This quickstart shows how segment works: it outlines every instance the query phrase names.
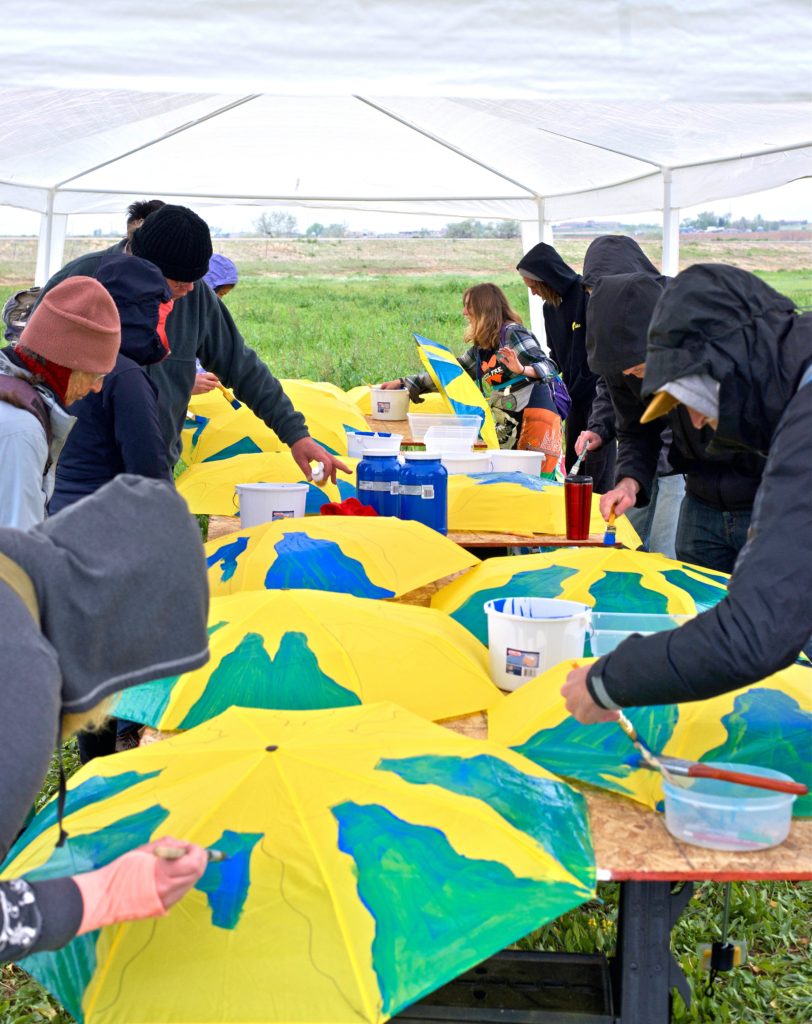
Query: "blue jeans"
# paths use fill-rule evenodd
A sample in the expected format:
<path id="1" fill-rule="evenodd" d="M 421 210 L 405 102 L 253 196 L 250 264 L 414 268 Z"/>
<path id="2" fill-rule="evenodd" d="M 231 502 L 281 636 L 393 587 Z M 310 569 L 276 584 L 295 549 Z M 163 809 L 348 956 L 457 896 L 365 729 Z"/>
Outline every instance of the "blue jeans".
<path id="1" fill-rule="evenodd" d="M 675 474 L 654 478 L 649 505 L 639 509 L 634 508 L 627 511 L 627 517 L 642 540 L 645 550 L 660 553 L 671 558 L 675 557 L 675 539 L 679 514 L 684 492 L 684 479 L 682 475 Z"/>
<path id="2" fill-rule="evenodd" d="M 746 542 L 752 510 L 727 511 L 715 509 L 686 492 L 682 504 L 677 528 L 676 553 L 678 559 L 711 569 L 731 573 L 738 554 Z"/>

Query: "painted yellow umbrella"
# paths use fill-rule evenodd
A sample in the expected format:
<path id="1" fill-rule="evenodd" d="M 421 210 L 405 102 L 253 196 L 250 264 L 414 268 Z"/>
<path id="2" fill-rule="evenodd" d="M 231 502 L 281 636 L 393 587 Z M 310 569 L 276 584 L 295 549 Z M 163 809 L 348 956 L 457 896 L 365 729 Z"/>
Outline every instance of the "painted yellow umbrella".
<path id="1" fill-rule="evenodd" d="M 55 803 L 42 810 L 16 844 L 3 870 L 6 877 L 50 878 L 99 867 L 136 845 L 169 834 L 224 851 L 229 859 L 211 865 L 192 891 L 163 918 L 109 927 L 73 940 L 63 951 L 31 955 L 23 966 L 51 990 L 80 1024 L 141 1024 L 146 1021 L 305 1024 L 378 1024 L 497 951 L 594 895 L 595 869 L 584 799 L 566 784 L 517 755 L 486 742 L 467 739 L 388 704 L 318 713 L 280 713 L 236 708 L 184 735 L 113 757 L 94 760 L 71 779 L 66 804 L 67 844 L 56 851 Z"/>
<path id="2" fill-rule="evenodd" d="M 478 564 L 477 558 L 439 533 L 419 523 L 387 517 L 313 517 L 302 520 L 288 519 L 246 529 L 211 542 L 206 547 L 210 594 L 217 596 L 248 590 L 283 589 L 308 589 L 325 590 L 371 598 L 389 598 L 401 595 Z"/>
<path id="3" fill-rule="evenodd" d="M 715 761 L 756 765 L 781 771 L 812 788 L 812 668 L 797 663 L 750 686 L 709 699 L 684 704 L 633 708 L 626 711 L 642 739 L 656 752 L 697 761 Z M 618 792 L 652 808 L 661 809 L 662 787 L 659 774 L 639 767 L 639 757 L 631 742 L 614 722 L 583 726 L 568 714 L 560 691 L 571 665 L 564 662 L 542 674 L 497 704 L 489 714 L 489 736 L 558 774 Z M 801 816 L 812 816 L 812 795 L 795 800 L 792 813 Z"/>
<path id="4" fill-rule="evenodd" d="M 191 406 L 190 434 L 184 454 L 187 464 L 226 459 L 238 455 L 287 450 L 274 431 L 245 405 L 235 410 L 216 392 L 220 400 L 216 405 L 210 397 L 203 408 L 212 409 L 210 416 L 196 410 L 202 403 Z M 311 436 L 334 454 L 347 454 L 346 426 L 354 430 L 366 430 L 366 421 L 357 408 L 347 401 L 319 388 L 302 386 L 297 387 L 290 383 L 285 390 L 299 412 L 305 416 Z"/>
<path id="5" fill-rule="evenodd" d="M 661 554 L 607 547 L 603 548 L 562 548 L 551 552 L 486 559 L 464 576 L 450 583 L 432 597 L 432 606 L 444 611 L 467 628 L 483 643 L 487 643 L 487 621 L 483 608 L 486 601 L 502 597 L 532 597 L 561 598 L 587 604 L 596 611 L 647 614 L 695 614 L 715 605 L 727 592 L 728 575 L 671 559 Z"/>
<path id="6" fill-rule="evenodd" d="M 414 333 L 420 359 L 438 390 L 445 398 L 448 404 L 448 410 L 458 415 L 477 415 L 481 421 L 480 435 L 489 448 L 499 448 L 494 420 L 490 408 L 476 385 L 449 348 Z"/>
<path id="7" fill-rule="evenodd" d="M 566 528 L 563 485 L 518 473 L 487 473 L 474 475 L 454 474 L 448 477 L 448 529 L 456 531 L 491 531 L 530 534 L 539 533 L 566 536 Z M 616 523 L 618 542 L 630 548 L 640 546 L 640 539 L 624 515 Z M 593 495 L 589 532 L 603 535 L 607 526 L 599 512 L 599 495 Z"/>
<path id="8" fill-rule="evenodd" d="M 239 502 L 236 490 L 236 484 L 261 482 L 284 483 L 305 482 L 305 477 L 288 450 L 282 452 L 232 456 L 227 459 L 190 465 L 176 480 L 177 489 L 187 502 L 192 513 L 199 514 L 234 516 L 238 512 Z M 355 495 L 355 468 L 357 460 L 343 456 L 342 460 L 353 469 L 349 475 L 339 471 L 336 485 L 329 482 L 322 486 L 310 484 L 306 500 L 305 515 L 317 515 L 323 503 L 340 501 Z"/>
<path id="9" fill-rule="evenodd" d="M 311 590 L 250 591 L 212 600 L 209 615 L 211 658 L 205 666 L 193 672 L 128 689 L 117 699 L 116 715 L 163 730 L 188 729 L 215 716 L 230 705 L 305 710 L 393 700 L 429 719 L 439 720 L 482 711 L 502 697 L 488 676 L 486 649 L 464 629 L 441 612 L 426 608 Z"/>

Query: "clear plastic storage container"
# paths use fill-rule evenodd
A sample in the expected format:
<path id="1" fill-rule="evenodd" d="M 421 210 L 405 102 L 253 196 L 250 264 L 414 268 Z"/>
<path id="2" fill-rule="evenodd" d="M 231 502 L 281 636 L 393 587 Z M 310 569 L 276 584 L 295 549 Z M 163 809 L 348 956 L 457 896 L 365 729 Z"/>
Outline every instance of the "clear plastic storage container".
<path id="1" fill-rule="evenodd" d="M 472 444 L 476 442 L 480 429 L 482 421 L 479 416 L 473 415 L 435 414 L 409 413 L 407 414 L 412 439 L 416 441 L 424 441 L 426 433 L 430 427 L 449 427 L 466 428 L 473 432 Z"/>
<path id="2" fill-rule="evenodd" d="M 644 635 L 676 628 L 695 616 L 688 614 L 652 614 L 624 612 L 593 612 L 590 640 L 592 654 L 597 657 L 611 652 L 625 639 L 634 633 Z"/>

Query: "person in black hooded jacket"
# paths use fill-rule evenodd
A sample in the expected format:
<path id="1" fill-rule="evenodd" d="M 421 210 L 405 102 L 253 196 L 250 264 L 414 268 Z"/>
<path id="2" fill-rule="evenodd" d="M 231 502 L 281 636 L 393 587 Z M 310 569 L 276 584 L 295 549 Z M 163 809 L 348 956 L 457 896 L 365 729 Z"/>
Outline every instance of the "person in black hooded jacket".
<path id="1" fill-rule="evenodd" d="M 715 432 L 712 447 L 727 450 L 745 448 L 766 455 L 766 464 L 754 505 L 748 540 L 737 560 L 727 596 L 718 604 L 676 630 L 626 638 L 612 653 L 570 673 L 562 690 L 570 712 L 583 723 L 613 720 L 619 707 L 675 703 L 709 698 L 756 682 L 792 664 L 812 633 L 812 603 L 809 599 L 809 572 L 812 561 L 812 459 L 810 455 L 812 412 L 812 313 L 797 314 L 792 302 L 746 271 L 721 265 L 701 264 L 686 269 L 670 282 L 657 304 L 650 325 L 643 396 L 656 395 L 643 416 L 646 423 L 682 402 L 696 429 L 707 425 Z"/>
<path id="2" fill-rule="evenodd" d="M 155 265 L 141 258 L 122 254 L 109 254 L 102 259 L 96 278 L 112 296 L 121 318 L 121 346 L 114 368 L 106 377 L 100 392 L 89 396 L 70 408 L 76 422 L 63 450 L 57 469 L 55 488 L 47 510 L 53 514 L 94 491 L 120 473 L 129 473 L 171 481 L 172 473 L 168 447 L 162 434 L 158 412 L 157 388 L 142 368 L 163 361 L 169 351 L 164 324 L 173 304 L 165 278 Z"/>
<path id="3" fill-rule="evenodd" d="M 585 342 L 587 319 L 587 295 L 583 288 L 580 275 L 567 265 L 555 249 L 547 243 L 539 243 L 523 256 L 516 268 L 530 291 L 543 299 L 543 312 L 547 344 L 570 394 L 572 405 L 565 421 L 566 435 L 565 463 L 568 471 L 576 460 L 575 441 L 587 427 L 595 395 L 597 379 L 587 365 Z M 595 493 L 602 493 L 614 485 L 614 446 L 607 443 L 615 437 L 611 423 L 603 452 L 588 453 L 585 459 L 584 472 L 592 476 Z"/>

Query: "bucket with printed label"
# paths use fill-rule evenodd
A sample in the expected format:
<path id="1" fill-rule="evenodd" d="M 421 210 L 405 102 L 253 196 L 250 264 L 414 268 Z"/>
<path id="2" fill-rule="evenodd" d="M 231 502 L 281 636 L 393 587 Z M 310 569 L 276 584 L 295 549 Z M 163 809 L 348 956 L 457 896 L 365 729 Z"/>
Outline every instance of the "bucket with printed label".
<path id="1" fill-rule="evenodd" d="M 374 419 L 383 420 L 406 420 L 410 401 L 408 389 L 387 389 L 371 387 L 371 414 Z"/>
<path id="2" fill-rule="evenodd" d="M 246 528 L 269 522 L 287 518 L 299 518 L 304 516 L 309 485 L 305 483 L 249 483 L 235 485 L 239 503 L 240 527 Z"/>
<path id="3" fill-rule="evenodd" d="M 488 641 L 490 661 L 490 674 L 494 683 L 503 690 L 514 690 L 560 662 L 583 656 L 586 633 L 591 619 L 591 608 L 583 603 L 557 599 L 518 597 L 492 599 L 484 604 L 488 622 Z"/>

